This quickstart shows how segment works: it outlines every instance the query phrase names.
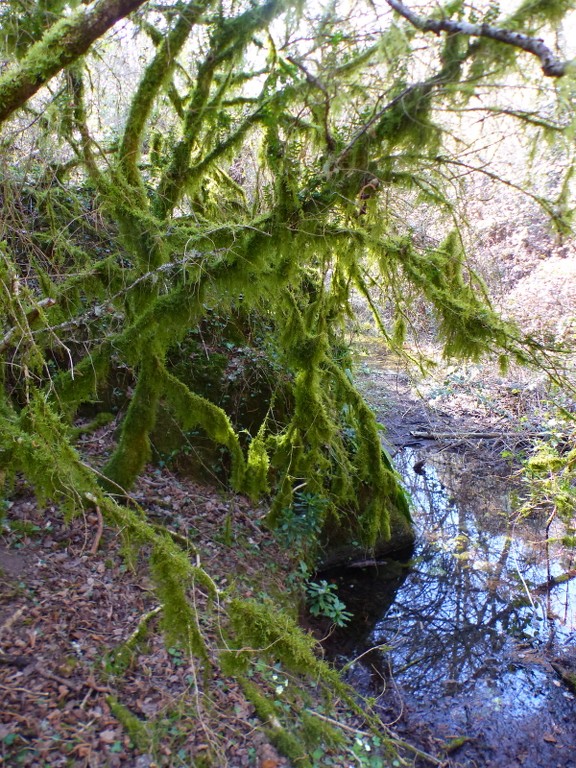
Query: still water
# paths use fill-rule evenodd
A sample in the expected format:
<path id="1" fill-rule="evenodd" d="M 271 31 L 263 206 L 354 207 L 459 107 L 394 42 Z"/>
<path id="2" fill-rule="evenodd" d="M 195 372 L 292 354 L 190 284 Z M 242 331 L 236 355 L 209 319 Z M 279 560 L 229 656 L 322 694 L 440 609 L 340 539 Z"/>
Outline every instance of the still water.
<path id="1" fill-rule="evenodd" d="M 350 681 L 366 694 L 379 696 L 382 718 L 412 738 L 417 734 L 422 746 L 438 754 L 456 739 L 470 739 L 448 758 L 454 765 L 576 768 L 576 707 L 574 694 L 562 683 L 553 665 L 576 663 L 576 578 L 570 578 L 576 556 L 551 539 L 560 537 L 561 529 L 551 526 L 546 536 L 546 519 L 517 520 L 511 508 L 509 482 L 489 475 L 478 460 L 451 452 L 405 448 L 394 459 L 412 501 L 418 541 L 410 560 L 403 564 L 391 563 L 340 577 L 340 595 L 356 615 L 352 628 L 333 642 L 332 649 L 341 664 L 346 664 Z M 563 576 L 568 580 L 558 584 L 554 579 Z"/>

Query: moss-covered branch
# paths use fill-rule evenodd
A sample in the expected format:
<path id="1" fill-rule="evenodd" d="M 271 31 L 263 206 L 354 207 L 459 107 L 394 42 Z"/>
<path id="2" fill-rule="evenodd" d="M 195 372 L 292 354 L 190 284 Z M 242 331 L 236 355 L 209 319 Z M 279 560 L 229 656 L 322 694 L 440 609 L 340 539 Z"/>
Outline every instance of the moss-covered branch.
<path id="1" fill-rule="evenodd" d="M 64 17 L 48 30 L 41 40 L 31 47 L 23 59 L 16 65 L 7 69 L 0 77 L 0 124 L 24 104 L 44 85 L 55 75 L 85 53 L 94 41 L 100 37 L 120 20 L 144 4 L 145 0 L 100 0 L 89 11 L 85 7 L 68 17 Z"/>
<path id="2" fill-rule="evenodd" d="M 164 36 L 152 61 L 148 66 L 141 81 L 132 98 L 130 110 L 125 125 L 123 138 L 119 150 L 119 164 L 129 183 L 136 187 L 142 185 L 137 167 L 143 131 L 155 100 L 160 90 L 170 79 L 179 53 L 187 39 L 193 26 L 211 4 L 213 0 L 192 0 L 186 4 L 173 28 Z"/>
<path id="3" fill-rule="evenodd" d="M 174 147 L 169 165 L 159 185 L 155 203 L 155 212 L 161 219 L 165 219 L 175 206 L 181 193 L 187 174 L 191 153 L 205 120 L 207 106 L 213 81 L 217 68 L 238 58 L 257 31 L 265 27 L 274 18 L 295 4 L 294 0 L 269 0 L 263 4 L 250 9 L 236 17 L 225 21 L 215 30 L 209 52 L 199 67 L 196 82 L 184 120 L 182 139 Z"/>

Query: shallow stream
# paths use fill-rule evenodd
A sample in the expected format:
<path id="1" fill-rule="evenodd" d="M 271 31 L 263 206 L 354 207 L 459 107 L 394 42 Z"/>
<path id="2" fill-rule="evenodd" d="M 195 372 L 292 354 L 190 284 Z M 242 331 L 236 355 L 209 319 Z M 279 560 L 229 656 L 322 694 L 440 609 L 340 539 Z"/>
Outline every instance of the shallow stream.
<path id="1" fill-rule="evenodd" d="M 490 474 L 479 458 L 432 446 L 428 448 L 400 450 L 394 459 L 412 501 L 418 538 L 415 550 L 406 563 L 389 562 L 375 567 L 349 571 L 339 577 L 339 594 L 355 615 L 351 627 L 333 637 L 329 649 L 341 665 L 348 665 L 348 679 L 364 694 L 377 697 L 382 718 L 409 741 L 442 758 L 446 765 L 540 768 L 576 768 L 576 698 L 560 677 L 559 671 L 576 672 L 576 586 L 575 555 L 549 540 L 562 533 L 552 525 L 546 534 L 546 519 L 515 521 L 511 506 L 510 481 Z"/>

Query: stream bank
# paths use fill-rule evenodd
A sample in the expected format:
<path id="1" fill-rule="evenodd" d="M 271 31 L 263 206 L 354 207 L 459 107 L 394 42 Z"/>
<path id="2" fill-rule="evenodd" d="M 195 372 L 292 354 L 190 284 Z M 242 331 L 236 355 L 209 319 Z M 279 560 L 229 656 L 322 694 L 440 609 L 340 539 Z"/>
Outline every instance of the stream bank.
<path id="1" fill-rule="evenodd" d="M 364 695 L 375 697 L 382 718 L 401 737 L 436 757 L 444 766 L 521 768 L 576 768 L 576 697 L 568 682 L 576 671 L 576 581 L 572 580 L 575 554 L 554 541 L 562 532 L 552 527 L 547 538 L 545 515 L 519 520 L 514 510 L 515 484 L 496 439 L 463 440 L 449 437 L 479 432 L 478 423 L 453 418 L 428 408 L 412 396 L 406 375 L 388 367 L 387 361 L 371 360 L 359 384 L 387 430 L 386 444 L 412 500 L 417 539 L 414 553 L 403 561 L 391 561 L 334 575 L 340 596 L 354 616 L 351 628 L 334 633 L 326 643 L 326 651 L 346 672 L 347 679 Z M 444 434 L 443 440 L 427 440 L 413 434 Z"/>

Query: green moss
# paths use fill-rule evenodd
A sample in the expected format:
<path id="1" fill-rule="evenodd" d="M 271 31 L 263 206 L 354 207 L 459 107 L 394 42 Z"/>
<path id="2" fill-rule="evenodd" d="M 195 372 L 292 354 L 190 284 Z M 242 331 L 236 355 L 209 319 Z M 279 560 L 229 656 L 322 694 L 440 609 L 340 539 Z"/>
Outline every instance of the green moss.
<path id="1" fill-rule="evenodd" d="M 327 685 L 334 686 L 334 690 L 344 693 L 346 689 L 337 672 L 315 656 L 317 644 L 313 638 L 302 631 L 291 617 L 270 601 L 245 600 L 234 598 L 229 604 L 228 615 L 235 645 L 252 649 L 266 649 L 266 655 L 278 660 L 289 670 L 319 677 Z"/>
<path id="2" fill-rule="evenodd" d="M 278 717 L 279 713 L 271 700 L 266 696 L 262 694 L 256 685 L 245 679 L 240 679 L 242 688 L 248 700 L 253 704 L 258 716 L 267 726 L 265 731 L 274 745 L 278 748 L 279 752 L 297 764 L 303 766 L 311 766 L 307 753 L 301 741 L 281 725 Z"/>
<path id="3" fill-rule="evenodd" d="M 151 741 L 151 736 L 145 723 L 141 720 L 125 706 L 118 701 L 116 697 L 107 695 L 106 700 L 112 714 L 120 723 L 129 736 L 134 745 L 141 750 L 145 750 L 149 748 Z"/>
<path id="4" fill-rule="evenodd" d="M 344 746 L 346 740 L 342 732 L 313 712 L 304 710 L 301 714 L 302 737 L 309 750 L 319 745 L 331 747 L 340 747 Z"/>
<path id="5" fill-rule="evenodd" d="M 125 124 L 124 133 L 119 152 L 120 167 L 130 186 L 141 187 L 143 183 L 138 168 L 138 162 L 145 126 L 150 114 L 155 100 L 162 87 L 171 76 L 178 54 L 190 35 L 193 27 L 210 3 L 193 0 L 183 8 L 175 25 L 162 40 L 154 58 L 147 68 L 131 103 L 130 111 Z"/>
<path id="6" fill-rule="evenodd" d="M 157 359 L 151 358 L 144 360 L 138 375 L 138 379 L 129 408 L 123 421 L 120 439 L 117 447 L 104 469 L 104 474 L 113 482 L 113 489 L 129 490 L 151 455 L 150 434 L 154 428 L 160 396 L 160 365 Z"/>
<path id="7" fill-rule="evenodd" d="M 239 439 L 232 426 L 229 418 L 223 410 L 206 399 L 190 391 L 186 385 L 164 369 L 162 373 L 162 390 L 168 406 L 181 425 L 183 429 L 188 430 L 199 426 L 204 430 L 209 438 L 229 449 L 232 460 L 232 467 L 231 480 L 234 487 L 240 490 L 243 488 L 246 467 L 244 457 Z M 258 466 L 260 473 L 252 472 L 250 478 L 251 489 L 254 493 L 257 489 L 254 484 L 259 477 L 259 482 L 266 484 L 266 478 L 261 476 L 262 458 Z"/>
<path id="8" fill-rule="evenodd" d="M 246 465 L 246 471 L 243 485 L 243 489 L 251 499 L 256 500 L 269 490 L 269 481 L 268 477 L 270 468 L 270 460 L 266 446 L 265 431 L 266 422 L 264 422 L 258 433 L 251 441 L 248 450 Z"/>
<path id="9" fill-rule="evenodd" d="M 187 590 L 192 588 L 195 580 L 199 581 L 203 587 L 207 586 L 212 594 L 214 593 L 214 584 L 202 570 L 190 564 L 187 554 L 177 549 L 169 537 L 156 534 L 150 564 L 151 574 L 158 586 L 158 596 L 164 606 L 162 624 L 168 643 L 180 645 L 184 650 L 208 661 L 206 645 L 198 625 L 198 618 L 188 598 Z"/>
<path id="10" fill-rule="evenodd" d="M 114 414 L 106 412 L 100 412 L 96 417 L 87 424 L 75 428 L 71 430 L 71 435 L 72 439 L 76 439 L 83 435 L 90 434 L 99 428 L 108 424 L 114 420 L 115 416 Z"/>

